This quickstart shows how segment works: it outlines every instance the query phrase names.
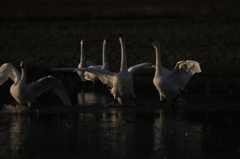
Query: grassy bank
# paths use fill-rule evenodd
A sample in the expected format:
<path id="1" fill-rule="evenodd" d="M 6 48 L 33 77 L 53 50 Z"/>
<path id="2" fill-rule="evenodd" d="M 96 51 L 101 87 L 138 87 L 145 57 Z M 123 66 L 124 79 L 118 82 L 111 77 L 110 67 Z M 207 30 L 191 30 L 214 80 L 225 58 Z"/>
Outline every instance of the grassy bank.
<path id="1" fill-rule="evenodd" d="M 56 1 L 52 0 L 48 1 L 7 1 L 1 0 L 0 3 L 0 55 L 1 53 L 0 63 L 11 62 L 18 67 L 21 60 L 27 61 L 29 74 L 35 76 L 42 76 L 50 73 L 49 67 L 74 67 L 78 65 L 80 56 L 79 43 L 82 38 L 86 41 L 86 55 L 88 60 L 94 61 L 98 64 L 101 64 L 101 52 L 103 39 L 108 38 L 107 55 L 112 71 L 118 71 L 120 66 L 120 45 L 118 39 L 118 33 L 125 34 L 128 64 L 130 66 L 143 62 L 155 62 L 155 51 L 153 47 L 147 40 L 149 37 L 160 40 L 161 46 L 161 53 L 163 66 L 170 69 L 174 68 L 177 61 L 190 59 L 198 61 L 201 66 L 203 75 L 219 75 L 223 76 L 239 74 L 240 64 L 239 46 L 240 38 L 240 16 L 239 2 L 235 1 L 219 1 L 215 0 L 210 2 L 204 1 L 198 2 L 183 0 L 182 3 L 173 0 L 168 3 L 161 1 L 147 1 L 143 0 L 139 1 L 116 1 L 114 2 L 106 0 L 100 2 L 92 0 L 84 1 Z"/>

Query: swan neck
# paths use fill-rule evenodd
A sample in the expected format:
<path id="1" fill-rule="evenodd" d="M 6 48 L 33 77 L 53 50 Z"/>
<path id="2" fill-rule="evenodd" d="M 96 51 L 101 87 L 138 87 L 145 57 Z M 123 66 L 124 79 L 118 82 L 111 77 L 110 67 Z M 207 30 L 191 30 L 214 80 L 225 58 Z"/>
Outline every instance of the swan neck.
<path id="1" fill-rule="evenodd" d="M 121 66 L 120 71 L 127 71 L 127 63 L 126 56 L 125 43 L 124 39 L 122 39 L 120 40 L 121 48 Z"/>
<path id="2" fill-rule="evenodd" d="M 160 52 L 160 45 L 155 45 L 154 48 L 155 46 L 156 54 L 156 73 L 162 75 L 163 71 L 162 70 L 162 66 Z"/>
<path id="3" fill-rule="evenodd" d="M 21 68 L 21 73 L 22 71 L 21 77 L 21 81 L 25 83 L 26 83 L 26 66 L 24 65 L 25 66 Z"/>
<path id="4" fill-rule="evenodd" d="M 102 68 L 105 69 L 109 70 L 109 65 L 106 54 L 106 44 L 103 44 L 103 48 L 102 53 L 103 51 L 102 56 Z"/>
<path id="5" fill-rule="evenodd" d="M 80 59 L 80 63 L 81 67 L 85 67 L 86 66 L 86 62 L 84 49 L 82 45 L 81 44 L 81 49 L 80 47 L 81 52 Z"/>

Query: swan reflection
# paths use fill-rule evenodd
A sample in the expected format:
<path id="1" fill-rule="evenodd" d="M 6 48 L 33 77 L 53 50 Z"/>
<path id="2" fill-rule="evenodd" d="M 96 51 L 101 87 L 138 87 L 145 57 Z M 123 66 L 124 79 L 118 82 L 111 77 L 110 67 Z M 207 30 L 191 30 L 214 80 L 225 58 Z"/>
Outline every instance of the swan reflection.
<path id="1" fill-rule="evenodd" d="M 81 90 L 81 91 L 77 93 L 78 106 L 79 105 L 94 105 L 98 104 L 103 105 L 105 104 L 110 100 L 106 97 L 91 91 L 89 92 L 85 90 Z"/>
<path id="2" fill-rule="evenodd" d="M 145 113 L 147 112 L 129 112 L 133 109 L 124 108 L 120 109 L 116 108 L 109 108 L 102 112 L 91 112 L 68 115 L 61 114 L 56 120 L 57 115 L 54 116 L 50 114 L 46 115 L 40 115 L 36 119 L 32 116 L 13 116 L 12 121 L 8 130 L 2 130 L 1 135 L 0 144 L 11 150 L 11 158 L 23 157 L 31 152 L 34 152 L 38 154 L 43 158 L 50 154 L 59 155 L 59 151 L 64 155 L 69 155 L 70 153 L 74 155 L 84 155 L 89 158 L 97 156 L 99 154 L 113 154 L 117 157 L 124 158 L 131 156 L 136 156 L 136 158 L 177 158 L 177 155 L 186 158 L 196 158 L 196 156 L 200 156 L 202 152 L 202 141 L 204 137 L 202 132 L 204 128 L 201 124 L 197 124 L 191 123 L 187 120 L 177 120 L 178 115 L 174 114 L 170 111 L 163 110 L 159 110 L 159 112 Z M 6 150 L 5 156 L 9 155 Z M 3 155 L 3 150 L 0 151 Z"/>
<path id="3" fill-rule="evenodd" d="M 176 158 L 176 154 L 181 154 L 181 156 L 185 156 L 187 158 L 195 158 L 195 156 L 200 156 L 201 154 L 202 144 L 201 146 L 202 138 L 202 125 L 200 124 L 191 124 L 186 121 L 178 121 L 176 115 L 171 114 L 171 112 L 168 112 L 160 110 L 160 112 L 159 116 L 154 119 L 153 127 L 154 139 L 154 151 L 161 155 L 161 157 L 166 158 Z M 184 152 L 188 151 L 188 153 L 187 154 Z M 174 151 L 176 153 L 171 153 Z"/>

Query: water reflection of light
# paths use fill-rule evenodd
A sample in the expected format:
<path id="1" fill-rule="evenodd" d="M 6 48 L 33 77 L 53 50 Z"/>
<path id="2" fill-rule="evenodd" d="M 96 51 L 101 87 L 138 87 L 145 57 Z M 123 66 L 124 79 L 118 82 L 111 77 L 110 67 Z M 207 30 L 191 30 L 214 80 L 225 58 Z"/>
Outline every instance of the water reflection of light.
<path id="1" fill-rule="evenodd" d="M 162 146 L 161 140 L 162 136 L 163 123 L 161 122 L 163 122 L 162 119 L 163 113 L 162 115 L 162 110 L 160 110 L 160 114 L 158 118 L 157 116 L 154 120 L 153 126 L 154 140 L 154 149 L 155 151 L 159 151 Z"/>
<path id="2" fill-rule="evenodd" d="M 201 133 L 202 129 L 202 125 L 189 123 L 186 121 L 177 121 L 177 116 L 170 114 L 172 113 L 161 111 L 160 109 L 160 116 L 155 118 L 153 126 L 154 134 L 154 151 L 157 152 L 155 157 L 170 158 L 178 158 L 176 155 L 182 156 L 184 158 L 194 158 L 197 156 L 201 156 L 201 149 L 202 137 Z"/>
<path id="3" fill-rule="evenodd" d="M 81 90 L 83 91 L 78 92 L 77 96 L 78 100 L 78 104 L 81 105 L 89 105 L 102 104 L 106 104 L 107 100 L 107 98 L 98 94 L 96 94 L 93 92 L 88 92 Z"/>
<path id="4" fill-rule="evenodd" d="M 9 147 L 12 152 L 13 152 L 12 155 L 17 157 L 20 154 L 17 154 L 17 153 L 19 149 L 23 149 L 25 148 L 24 146 L 26 134 L 24 132 L 24 127 L 29 124 L 30 120 L 31 119 L 26 116 L 17 115 L 15 116 L 16 115 L 12 116 L 12 125 L 10 129 L 9 130 L 10 134 L 9 135 L 10 140 Z"/>
<path id="5" fill-rule="evenodd" d="M 103 113 L 102 119 L 99 124 L 103 128 L 104 136 L 109 139 L 108 140 L 107 145 L 108 143 L 108 149 L 109 149 L 117 154 L 121 154 L 124 152 L 125 152 L 126 145 L 124 144 L 125 142 L 125 135 L 127 134 L 126 130 L 123 125 L 125 124 L 125 122 L 122 118 L 122 113 L 114 110 L 111 110 L 113 111 L 107 113 Z M 105 144 L 105 142 L 102 143 Z"/>

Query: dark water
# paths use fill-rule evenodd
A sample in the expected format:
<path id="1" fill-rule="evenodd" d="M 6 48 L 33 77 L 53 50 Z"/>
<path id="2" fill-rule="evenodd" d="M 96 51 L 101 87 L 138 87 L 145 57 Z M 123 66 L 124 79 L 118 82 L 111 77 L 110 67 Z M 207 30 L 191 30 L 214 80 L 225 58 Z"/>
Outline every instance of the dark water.
<path id="1" fill-rule="evenodd" d="M 182 159 L 193 158 L 218 158 L 240 158 L 240 103 L 239 94 L 217 92 L 203 93 L 198 89 L 191 89 L 181 97 L 188 103 L 185 105 L 178 105 L 173 109 L 169 108 L 167 101 L 162 109 L 157 106 L 159 99 L 154 90 L 152 93 L 137 93 L 142 91 L 140 88 L 136 88 L 139 105 L 130 107 L 109 107 L 108 104 L 112 99 L 111 95 L 107 92 L 91 87 L 86 89 L 70 93 L 72 98 L 73 106 L 69 107 L 62 106 L 61 101 L 54 99 L 56 96 L 48 94 L 39 98 L 37 103 L 32 109 L 33 113 L 28 115 L 10 114 L 1 114 L 0 119 L 0 158 L 97 158 L 161 158 L 165 159 L 174 158 Z"/>

